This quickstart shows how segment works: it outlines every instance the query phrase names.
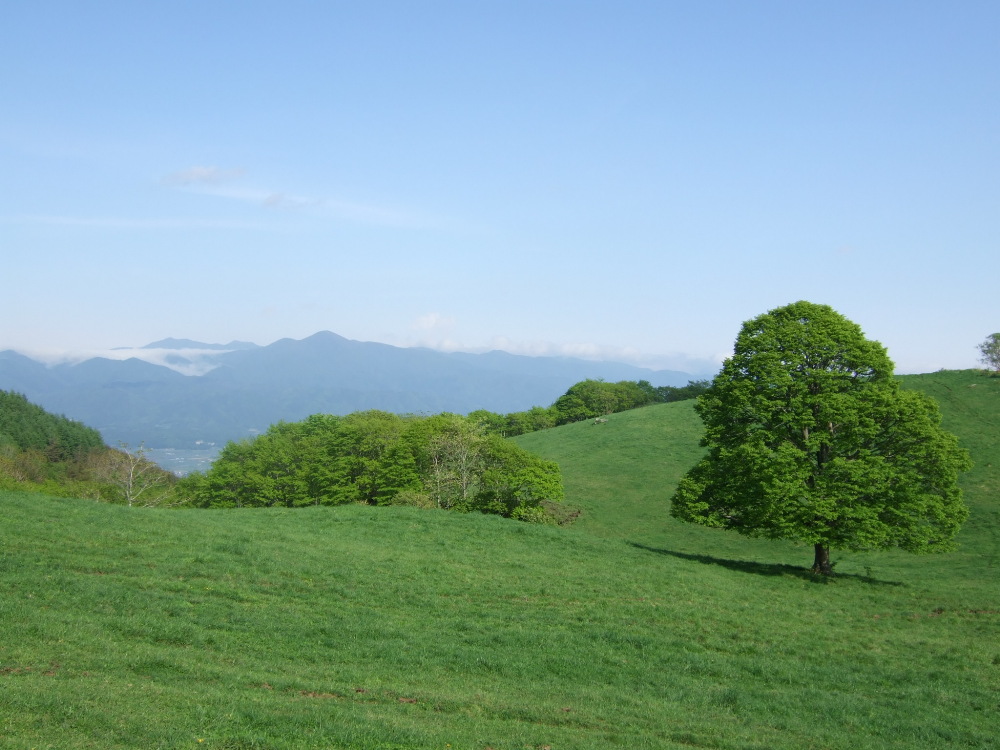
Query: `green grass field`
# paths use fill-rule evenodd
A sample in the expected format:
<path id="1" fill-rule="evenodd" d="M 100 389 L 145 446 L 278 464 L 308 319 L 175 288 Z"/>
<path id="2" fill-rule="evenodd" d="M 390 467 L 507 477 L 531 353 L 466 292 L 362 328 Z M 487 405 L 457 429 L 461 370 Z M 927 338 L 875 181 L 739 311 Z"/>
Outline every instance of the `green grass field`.
<path id="1" fill-rule="evenodd" d="M 667 501 L 679 476 L 697 459 L 700 427 L 690 403 L 669 404 L 613 415 L 606 424 L 581 423 L 520 437 L 517 442 L 562 464 L 569 505 L 582 512 L 571 528 L 538 527 L 489 516 L 358 506 L 288 510 L 154 510 L 10 493 L 0 497 L 0 748 L 552 748 L 993 748 L 1000 725 L 1000 483 L 994 465 L 1000 434 L 1000 380 L 962 371 L 906 378 L 941 400 L 947 427 L 960 435 L 977 465 L 963 480 L 972 512 L 956 553 L 934 556 L 834 553 L 839 575 L 830 581 L 810 575 L 811 549 L 678 524 L 669 517 Z"/>

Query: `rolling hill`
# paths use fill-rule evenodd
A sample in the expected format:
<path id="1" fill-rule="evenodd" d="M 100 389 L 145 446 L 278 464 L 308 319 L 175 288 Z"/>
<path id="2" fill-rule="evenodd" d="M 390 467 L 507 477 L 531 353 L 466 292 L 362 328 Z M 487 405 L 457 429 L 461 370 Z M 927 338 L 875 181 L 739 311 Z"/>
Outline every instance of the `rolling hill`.
<path id="1" fill-rule="evenodd" d="M 994 465 L 1000 425 L 1000 380 L 964 371 L 904 378 L 905 385 L 941 394 L 946 426 L 960 436 L 977 465 L 963 480 L 972 513 L 956 553 L 937 556 L 838 554 L 838 577 L 817 579 L 806 572 L 810 551 L 792 544 L 756 541 L 671 521 L 666 502 L 678 477 L 698 454 L 698 425 L 690 403 L 665 404 L 520 437 L 517 442 L 561 462 L 569 504 L 583 512 L 571 528 L 532 526 L 485 516 L 363 506 L 251 511 L 146 510 L 8 493 L 0 497 L 0 744 L 8 747 L 111 748 L 571 748 L 714 748 L 724 750 L 994 747 L 1000 689 L 1000 604 L 997 592 L 1000 475 Z"/>

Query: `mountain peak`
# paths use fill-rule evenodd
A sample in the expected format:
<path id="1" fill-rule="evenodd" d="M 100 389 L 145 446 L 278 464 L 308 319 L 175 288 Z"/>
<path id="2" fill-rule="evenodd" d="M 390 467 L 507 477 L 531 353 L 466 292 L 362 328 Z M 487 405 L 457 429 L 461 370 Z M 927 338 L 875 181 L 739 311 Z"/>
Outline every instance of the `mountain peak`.
<path id="1" fill-rule="evenodd" d="M 301 340 L 305 342 L 344 342 L 349 341 L 349 339 L 327 330 L 318 332 Z"/>

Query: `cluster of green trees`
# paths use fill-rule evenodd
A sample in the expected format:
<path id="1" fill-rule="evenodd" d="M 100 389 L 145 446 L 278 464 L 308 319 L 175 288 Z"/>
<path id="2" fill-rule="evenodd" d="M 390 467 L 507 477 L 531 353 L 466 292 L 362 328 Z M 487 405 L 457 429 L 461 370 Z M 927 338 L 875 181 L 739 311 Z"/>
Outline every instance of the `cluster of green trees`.
<path id="1" fill-rule="evenodd" d="M 573 385 L 549 407 L 536 406 L 529 410 L 502 415 L 484 410 L 472 412 L 469 416 L 483 425 L 489 432 L 509 437 L 584 420 L 596 418 L 649 405 L 695 398 L 706 390 L 710 383 L 706 380 L 689 381 L 687 385 L 680 387 L 666 386 L 654 387 L 647 380 L 610 382 L 588 379 Z"/>
<path id="2" fill-rule="evenodd" d="M 539 458 L 489 430 L 477 418 L 448 414 L 429 416 L 402 416 L 380 411 L 365 411 L 342 416 L 318 414 L 296 423 L 278 423 L 255 439 L 228 443 L 208 472 L 193 474 L 181 481 L 180 490 L 198 507 L 291 507 L 353 503 L 384 505 L 402 504 L 489 513 L 527 521 L 544 522 L 550 519 L 542 503 L 563 500 L 562 478 L 557 464 Z"/>
<path id="3" fill-rule="evenodd" d="M 16 392 L 0 391 L 0 488 L 44 492 L 55 495 L 90 498 L 127 504 L 159 504 L 171 498 L 175 477 L 148 459 L 143 448 L 132 449 L 125 445 L 109 449 L 98 431 L 79 422 L 48 412 Z"/>

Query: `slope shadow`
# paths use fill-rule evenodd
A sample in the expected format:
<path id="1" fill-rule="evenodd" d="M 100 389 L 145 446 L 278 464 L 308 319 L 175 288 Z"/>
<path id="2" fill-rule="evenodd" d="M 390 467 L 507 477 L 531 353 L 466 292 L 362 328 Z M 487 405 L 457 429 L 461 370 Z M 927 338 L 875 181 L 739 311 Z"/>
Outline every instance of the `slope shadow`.
<path id="1" fill-rule="evenodd" d="M 850 579 L 870 584 L 886 586 L 904 586 L 903 582 L 879 580 L 868 575 L 835 573 L 831 576 L 819 575 L 808 569 L 785 564 L 772 564 L 719 558 L 708 555 L 687 553 L 652 547 L 635 542 L 626 542 L 632 547 L 659 554 L 697 562 L 704 564 L 716 565 L 740 572 L 766 576 L 790 576 L 821 584 L 827 584 L 839 579 Z"/>

